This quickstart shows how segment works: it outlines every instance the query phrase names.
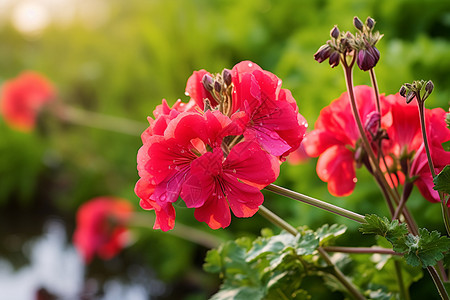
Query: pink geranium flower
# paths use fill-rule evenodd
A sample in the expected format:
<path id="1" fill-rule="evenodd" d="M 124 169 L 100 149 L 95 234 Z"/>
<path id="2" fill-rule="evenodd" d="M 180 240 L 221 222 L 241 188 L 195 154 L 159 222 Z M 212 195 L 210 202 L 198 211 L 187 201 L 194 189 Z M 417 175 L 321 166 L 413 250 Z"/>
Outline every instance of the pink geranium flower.
<path id="1" fill-rule="evenodd" d="M 429 142 L 430 151 L 436 174 L 442 171 L 445 166 L 450 164 L 450 152 L 444 150 L 442 144 L 450 140 L 450 129 L 446 126 L 445 119 L 446 112 L 440 108 L 430 110 L 426 110 L 426 120 L 427 134 Z M 433 189 L 434 185 L 425 150 L 424 144 L 421 143 L 414 157 L 411 168 L 410 175 L 412 178 L 416 177 L 415 183 L 421 193 L 428 201 L 435 202 L 441 202 L 437 191 Z"/>
<path id="2" fill-rule="evenodd" d="M 35 72 L 28 71 L 22 73 L 17 77 L 7 81 L 3 84 L 1 98 L 0 110 L 6 123 L 13 128 L 24 131 L 31 131 L 35 126 L 38 112 L 42 109 L 43 106 L 54 99 L 56 91 L 51 83 L 42 75 Z"/>
<path id="3" fill-rule="evenodd" d="M 197 220 L 205 222 L 213 229 L 228 227 L 231 219 L 230 208 L 237 217 L 251 217 L 256 211 L 264 199 L 258 189 L 272 182 L 277 178 L 279 170 L 279 164 L 276 159 L 264 151 L 254 142 L 241 142 L 229 150 L 222 148 L 222 142 L 226 136 L 236 136 L 241 133 L 239 128 L 226 116 L 217 111 L 207 111 L 203 114 L 191 112 L 183 112 L 169 122 L 163 135 L 154 135 L 145 140 L 138 154 L 138 170 L 141 178 L 136 185 L 135 191 L 141 200 L 141 208 L 155 210 L 156 218 L 154 228 L 166 231 L 174 227 L 175 213 L 172 204 L 181 196 L 187 207 L 195 208 L 195 216 Z"/>
<path id="4" fill-rule="evenodd" d="M 276 75 L 264 70 L 256 64 L 249 61 L 244 61 L 235 65 L 228 74 L 231 78 L 231 95 L 226 94 L 229 86 L 222 86 L 226 80 L 222 78 L 214 83 L 219 83 L 220 91 L 213 91 L 225 99 L 231 96 L 230 107 L 226 114 L 243 129 L 243 134 L 247 141 L 252 140 L 258 143 L 271 154 L 283 158 L 299 147 L 307 128 L 307 122 L 298 111 L 298 107 L 289 90 L 281 89 L 282 82 Z M 218 106 L 218 101 L 204 86 L 203 76 L 208 75 L 214 82 L 213 75 L 204 70 L 193 72 L 187 83 L 186 92 L 197 104 L 200 108 L 204 109 L 204 100 L 208 99 L 212 107 Z"/>
<path id="5" fill-rule="evenodd" d="M 123 199 L 111 197 L 97 197 L 81 205 L 77 212 L 76 220 L 77 224 L 73 238 L 74 245 L 83 257 L 86 263 L 90 262 L 95 254 L 104 259 L 109 259 L 115 256 L 128 242 L 128 235 L 127 224 L 132 215 L 133 209 L 131 204 L 127 201 Z"/>
<path id="6" fill-rule="evenodd" d="M 276 75 L 264 70 L 257 65 L 249 61 L 243 61 L 233 67 L 231 71 L 233 84 L 235 88 L 233 92 L 233 107 L 232 111 L 236 112 L 231 118 L 240 124 L 244 130 L 244 137 L 248 140 L 254 140 L 260 144 L 264 149 L 273 155 L 285 157 L 299 147 L 307 128 L 307 123 L 303 116 L 298 113 L 298 107 L 289 90 L 281 88 L 282 81 Z"/>
<path id="7" fill-rule="evenodd" d="M 353 192 L 357 179 L 355 173 L 355 152 L 357 144 L 359 138 L 359 134 L 355 120 L 351 110 L 347 91 L 322 110 L 313 130 L 305 138 L 303 142 L 307 154 L 312 157 L 319 157 L 316 168 L 319 178 L 328 183 L 328 189 L 330 193 L 336 196 L 346 196 Z M 366 124 L 368 119 L 375 110 L 375 99 L 373 89 L 367 86 L 355 86 L 355 95 L 358 108 L 363 124 Z"/>

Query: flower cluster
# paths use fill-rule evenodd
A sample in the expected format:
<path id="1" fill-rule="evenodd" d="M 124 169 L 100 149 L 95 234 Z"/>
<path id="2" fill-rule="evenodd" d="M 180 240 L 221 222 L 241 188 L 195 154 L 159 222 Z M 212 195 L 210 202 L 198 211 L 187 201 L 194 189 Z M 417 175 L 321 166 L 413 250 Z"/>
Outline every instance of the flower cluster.
<path id="1" fill-rule="evenodd" d="M 56 92 L 52 84 L 43 76 L 35 72 L 28 71 L 22 73 L 17 77 L 3 83 L 0 105 L 0 111 L 5 121 L 12 127 L 19 130 L 26 131 L 32 130 L 35 126 L 38 112 L 42 109 L 43 106 L 54 99 Z"/>
<path id="2" fill-rule="evenodd" d="M 170 108 L 165 101 L 154 111 L 154 119 L 149 117 L 150 125 L 142 135 L 143 144 L 138 153 L 138 169 L 140 178 L 135 187 L 142 208 L 155 210 L 156 218 L 154 228 L 166 231 L 174 228 L 175 212 L 173 205 L 180 197 L 187 207 L 195 209 L 195 218 L 214 229 L 227 227 L 231 221 L 231 211 L 238 217 L 250 217 L 255 214 L 264 200 L 260 190 L 278 178 L 280 162 L 290 153 L 298 148 L 304 136 L 307 125 L 306 121 L 298 112 L 297 105 L 289 90 L 281 89 L 281 79 L 248 60 L 235 65 L 231 71 L 226 69 L 220 74 L 213 75 L 204 70 L 197 71 L 187 80 L 186 94 L 192 98 L 189 103 L 184 104 L 178 101 Z"/>
<path id="3" fill-rule="evenodd" d="M 429 170 L 421 132 L 418 109 L 415 105 L 408 105 L 400 94 L 386 96 L 380 95 L 381 107 L 381 116 L 372 121 L 373 116 L 379 115 L 375 108 L 375 98 L 373 89 L 367 86 L 356 86 L 355 91 L 355 96 L 362 122 L 366 125 L 366 134 L 371 141 L 376 132 L 383 131 L 387 138 L 381 141 L 381 149 L 372 143 L 375 152 L 382 151 L 386 160 L 386 165 L 380 163 L 380 167 L 386 171 L 386 175 L 391 177 L 390 183 L 397 185 L 402 184 L 407 180 L 415 183 L 424 197 L 428 200 L 434 202 L 440 201 L 437 191 L 433 190 L 433 179 Z M 327 183 L 330 193 L 337 196 L 345 196 L 351 194 L 357 181 L 355 174 L 355 168 L 360 161 L 364 159 L 361 150 L 358 130 L 349 106 L 348 93 L 346 92 L 322 110 L 313 131 L 308 134 L 303 142 L 308 155 L 315 157 L 319 156 L 317 167 L 318 176 Z M 442 143 L 450 140 L 450 130 L 446 127 L 444 110 L 440 108 L 426 110 L 427 131 L 429 138 L 432 158 L 437 172 L 441 171 L 450 161 L 450 153 L 443 149 Z M 381 125 L 381 129 L 371 130 L 373 123 Z"/>
<path id="4" fill-rule="evenodd" d="M 132 205 L 127 201 L 123 199 L 110 197 L 97 197 L 83 204 L 78 210 L 76 220 L 78 224 L 74 233 L 73 240 L 75 246 L 83 257 L 86 263 L 89 263 L 96 253 L 101 259 L 109 259 L 115 256 L 128 242 L 128 235 L 127 224 L 131 217 L 133 210 Z"/>

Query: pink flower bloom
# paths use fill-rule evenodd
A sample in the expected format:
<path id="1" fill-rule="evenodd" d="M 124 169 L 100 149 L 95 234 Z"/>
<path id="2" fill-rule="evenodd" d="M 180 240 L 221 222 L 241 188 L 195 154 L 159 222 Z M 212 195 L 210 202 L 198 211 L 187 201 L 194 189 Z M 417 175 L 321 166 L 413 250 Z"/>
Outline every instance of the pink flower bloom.
<path id="1" fill-rule="evenodd" d="M 292 96 L 290 91 L 286 89 L 281 89 L 281 80 L 275 75 L 262 69 L 257 65 L 249 61 L 243 61 L 234 66 L 231 71 L 234 88 L 233 95 L 232 111 L 235 114 L 231 118 L 243 128 L 245 140 L 254 140 L 259 143 L 262 147 L 272 155 L 285 157 L 299 147 L 307 128 L 307 123 L 303 116 L 298 113 L 298 107 L 295 100 Z"/>
<path id="2" fill-rule="evenodd" d="M 275 75 L 262 69 L 256 64 L 249 61 L 243 61 L 234 66 L 230 72 L 232 85 L 230 109 L 226 112 L 230 118 L 240 126 L 247 141 L 252 140 L 258 143 L 271 154 L 283 158 L 298 148 L 306 131 L 307 122 L 298 112 L 298 107 L 289 90 L 281 89 L 281 80 Z M 203 84 L 203 76 L 208 75 L 214 78 L 211 74 L 204 70 L 193 72 L 187 83 L 186 92 L 197 104 L 200 108 L 204 110 L 204 99 L 208 99 L 212 107 L 216 107 L 218 103 L 214 97 L 205 88 Z M 226 89 L 222 87 L 221 90 L 224 94 Z M 224 84 L 220 80 L 218 83 Z"/>
<path id="3" fill-rule="evenodd" d="M 450 140 L 450 129 L 447 128 L 445 120 L 445 111 L 440 108 L 430 110 L 426 110 L 426 127 L 430 150 L 431 155 L 435 169 L 435 173 L 438 174 L 445 166 L 450 164 L 450 152 L 444 151 L 442 144 Z M 412 164 L 410 174 L 411 177 L 417 176 L 417 178 L 414 182 L 423 196 L 430 202 L 441 202 L 437 191 L 433 189 L 434 185 L 425 150 L 424 144 L 422 142 L 415 155 Z"/>
<path id="4" fill-rule="evenodd" d="M 77 213 L 77 226 L 73 238 L 74 244 L 83 257 L 86 263 L 90 262 L 95 254 L 104 259 L 109 259 L 115 256 L 128 242 L 128 231 L 126 227 L 129 220 L 132 214 L 133 209 L 130 203 L 123 199 L 111 197 L 97 197 L 81 205 Z"/>
<path id="5" fill-rule="evenodd" d="M 195 216 L 197 220 L 206 222 L 213 229 L 227 227 L 231 219 L 230 208 L 237 217 L 250 217 L 256 212 L 263 199 L 259 188 L 275 181 L 278 175 L 279 163 L 256 144 L 251 142 L 242 142 L 233 147 L 227 156 L 222 147 L 222 142 L 225 137 L 240 135 L 240 130 L 229 118 L 217 111 L 208 111 L 203 114 L 189 112 L 183 112 L 169 122 L 163 135 L 154 135 L 145 140 L 138 154 L 138 170 L 141 178 L 136 185 L 135 192 L 141 200 L 141 208 L 155 210 L 156 218 L 154 228 L 166 231 L 174 227 L 175 213 L 172 205 L 180 195 L 188 207 L 195 208 Z"/>
<path id="6" fill-rule="evenodd" d="M 56 92 L 52 84 L 44 77 L 40 74 L 28 71 L 23 73 L 22 73 L 17 77 L 8 81 L 3 84 L 0 109 L 6 123 L 16 129 L 24 131 L 31 131 L 35 126 L 38 112 L 44 105 L 53 100 Z"/>
<path id="7" fill-rule="evenodd" d="M 357 179 L 355 173 L 355 160 L 354 155 L 356 144 L 359 138 L 359 134 L 355 120 L 351 110 L 350 104 L 347 91 L 322 110 L 318 119 L 315 124 L 315 129 L 307 134 L 303 142 L 307 154 L 312 157 L 319 157 L 316 169 L 318 175 L 320 179 L 328 183 L 328 189 L 330 193 L 336 196 L 347 196 L 353 192 Z M 355 95 L 358 108 L 363 124 L 365 124 L 375 110 L 375 99 L 373 89 L 367 86 L 355 86 Z"/>

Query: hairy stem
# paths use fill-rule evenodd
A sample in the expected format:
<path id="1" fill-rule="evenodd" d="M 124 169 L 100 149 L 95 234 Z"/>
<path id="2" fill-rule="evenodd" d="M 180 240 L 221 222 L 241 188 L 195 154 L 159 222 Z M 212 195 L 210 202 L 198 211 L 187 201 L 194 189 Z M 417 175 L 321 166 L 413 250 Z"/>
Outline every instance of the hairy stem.
<path id="1" fill-rule="evenodd" d="M 327 253 L 326 253 L 322 247 L 318 247 L 318 251 L 320 255 L 333 270 L 333 274 L 336 278 L 348 291 L 352 296 L 355 299 L 363 300 L 366 299 L 361 293 L 335 265 L 331 260 Z M 265 218 L 272 223 L 277 226 L 281 228 L 294 235 L 298 235 L 300 233 L 296 229 L 281 218 L 262 205 L 261 205 L 258 212 Z"/>
<path id="2" fill-rule="evenodd" d="M 148 125 L 144 123 L 139 122 L 123 118 L 105 115 L 99 113 L 87 111 L 69 106 L 63 105 L 65 106 L 60 107 L 57 115 L 61 120 L 72 123 L 85 126 L 101 129 L 122 133 L 134 136 L 140 136 L 140 135 Z"/>
<path id="3" fill-rule="evenodd" d="M 425 119 L 424 102 L 420 97 L 420 95 L 417 95 L 417 101 L 419 112 L 420 121 L 423 140 L 428 162 L 432 177 L 435 178 L 436 174 L 434 166 L 432 159 L 427 136 Z M 445 198 L 442 192 L 439 192 L 439 196 L 441 201 L 441 208 L 445 227 L 448 235 L 450 235 L 450 218 L 448 209 L 445 202 Z"/>
<path id="4" fill-rule="evenodd" d="M 404 255 L 402 253 L 398 253 L 390 249 L 378 247 L 349 247 L 331 246 L 327 246 L 322 248 L 328 252 L 350 253 L 355 254 L 376 254 L 374 253 L 380 254 L 393 255 L 400 256 Z"/>
<path id="5" fill-rule="evenodd" d="M 399 261 L 398 260 L 394 260 L 394 263 L 397 277 L 398 281 L 399 288 L 400 292 L 400 298 L 406 300 L 410 300 L 410 297 L 408 289 L 405 287 L 402 273 L 402 269 Z"/>
<path id="6" fill-rule="evenodd" d="M 361 223 L 365 223 L 364 216 L 342 208 L 325 202 L 305 195 L 301 194 L 279 186 L 271 184 L 267 186 L 266 185 L 265 189 L 279 195 L 287 197 L 325 210 L 330 212 L 347 218 L 354 221 Z"/>

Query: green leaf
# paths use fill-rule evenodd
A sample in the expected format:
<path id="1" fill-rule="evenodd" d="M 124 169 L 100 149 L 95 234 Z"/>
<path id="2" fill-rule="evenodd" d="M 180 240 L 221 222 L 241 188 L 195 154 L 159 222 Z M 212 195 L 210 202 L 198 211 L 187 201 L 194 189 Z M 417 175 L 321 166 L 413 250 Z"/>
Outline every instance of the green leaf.
<path id="1" fill-rule="evenodd" d="M 419 236 L 414 236 L 409 234 L 406 240 L 406 244 L 409 248 L 409 250 L 405 255 L 407 263 L 413 266 L 419 266 L 422 262 L 422 267 L 426 267 L 435 265 L 438 261 L 444 258 L 443 252 L 449 251 L 450 247 L 450 239 L 444 236 L 440 236 L 440 233 L 436 231 L 432 231 L 431 234 L 426 228 L 420 228 L 419 231 Z"/>
<path id="2" fill-rule="evenodd" d="M 258 287 L 250 287 L 246 286 L 234 287 L 227 286 L 220 289 L 220 291 L 211 297 L 210 300 L 246 300 L 253 299 L 258 300 L 263 299 L 264 295 L 264 290 Z"/>
<path id="3" fill-rule="evenodd" d="M 220 272 L 222 268 L 221 261 L 221 257 L 219 251 L 215 249 L 212 249 L 208 251 L 206 255 L 205 262 L 203 265 L 203 269 L 207 272 L 212 273 L 218 273 Z"/>
<path id="4" fill-rule="evenodd" d="M 316 230 L 316 234 L 320 241 L 320 245 L 322 246 L 327 244 L 331 241 L 338 237 L 346 232 L 347 228 L 345 225 L 342 225 L 334 224 L 330 226 L 326 224 Z"/>
<path id="5" fill-rule="evenodd" d="M 450 194 L 450 165 L 446 165 L 442 171 L 433 179 L 433 181 L 435 185 L 433 188 L 435 190 L 449 194 Z"/>
<path id="6" fill-rule="evenodd" d="M 364 234 L 374 234 L 379 235 L 385 237 L 388 241 L 392 243 L 394 247 L 394 251 L 399 252 L 403 252 L 407 250 L 403 247 L 405 235 L 409 232 L 408 231 L 406 224 L 400 224 L 398 220 L 391 221 L 385 217 L 382 218 L 374 214 L 365 216 L 366 223 L 361 225 L 360 231 Z"/>
<path id="7" fill-rule="evenodd" d="M 296 245 L 295 246 L 297 255 L 308 255 L 313 254 L 314 251 L 318 248 L 319 244 L 319 240 L 315 234 L 311 232 L 312 233 L 307 233 L 301 236 L 298 240 Z"/>
<path id="8" fill-rule="evenodd" d="M 443 143 L 442 144 L 443 149 L 448 152 L 450 152 L 450 140 L 448 141 L 447 141 Z"/>

